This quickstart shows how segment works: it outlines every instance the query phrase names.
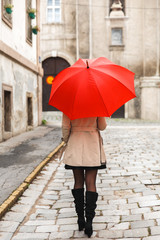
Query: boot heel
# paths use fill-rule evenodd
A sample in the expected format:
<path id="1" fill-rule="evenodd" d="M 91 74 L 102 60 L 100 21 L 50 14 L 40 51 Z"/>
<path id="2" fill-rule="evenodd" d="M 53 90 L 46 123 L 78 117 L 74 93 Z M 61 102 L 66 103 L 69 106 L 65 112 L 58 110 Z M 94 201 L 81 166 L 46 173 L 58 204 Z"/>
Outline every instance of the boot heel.
<path id="1" fill-rule="evenodd" d="M 85 233 L 88 237 L 89 239 L 93 233 L 92 222 L 86 222 L 85 227 Z"/>

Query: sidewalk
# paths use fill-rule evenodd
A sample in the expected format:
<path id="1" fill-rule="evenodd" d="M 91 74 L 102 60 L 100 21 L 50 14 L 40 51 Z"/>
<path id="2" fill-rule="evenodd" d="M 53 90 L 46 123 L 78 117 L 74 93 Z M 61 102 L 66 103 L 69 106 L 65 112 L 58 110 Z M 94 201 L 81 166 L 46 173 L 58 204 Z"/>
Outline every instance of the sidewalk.
<path id="1" fill-rule="evenodd" d="M 0 143 L 0 201 L 0 205 L 24 180 L 35 168 L 50 152 L 54 150 L 54 149 L 60 142 L 61 137 L 61 133 L 60 124 L 53 126 L 40 126 L 31 131 L 23 133 L 4 142 Z"/>
<path id="2" fill-rule="evenodd" d="M 160 144 L 160 124 L 156 123 L 146 123 L 135 121 L 134 123 L 131 121 L 124 124 L 118 121 L 109 120 L 109 125 L 107 130 L 103 134 L 105 151 L 108 160 L 107 169 L 99 171 L 97 182 L 97 188 L 99 195 L 97 208 L 93 226 L 94 228 L 93 239 L 149 240 L 160 240 L 160 152 L 159 148 Z M 59 162 L 57 154 L 46 166 L 32 183 L 19 200 L 3 218 L 0 222 L 0 240 L 30 240 L 34 239 L 38 240 L 67 239 L 88 239 L 84 233 L 77 230 L 77 218 L 75 213 L 73 200 L 70 189 L 73 187 L 73 179 L 72 172 L 64 169 L 63 163 Z"/>

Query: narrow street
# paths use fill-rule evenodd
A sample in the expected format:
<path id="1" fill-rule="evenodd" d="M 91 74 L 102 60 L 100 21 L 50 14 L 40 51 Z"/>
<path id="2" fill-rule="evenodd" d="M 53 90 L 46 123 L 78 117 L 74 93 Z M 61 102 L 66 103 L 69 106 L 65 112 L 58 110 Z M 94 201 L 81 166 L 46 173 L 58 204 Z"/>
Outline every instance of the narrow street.
<path id="1" fill-rule="evenodd" d="M 91 238 L 96 239 L 105 239 L 109 240 L 113 239 L 134 240 L 160 240 L 160 152 L 159 148 L 160 144 L 160 124 L 154 124 L 133 122 L 129 124 L 125 123 L 120 123 L 115 121 L 112 125 L 109 125 L 105 132 L 102 133 L 104 140 L 104 146 L 108 162 L 106 170 L 100 170 L 98 175 L 97 184 L 97 189 L 99 196 L 97 204 L 96 215 L 93 226 L 94 232 Z M 34 239 L 38 240 L 67 239 L 88 239 L 83 231 L 79 233 L 76 221 L 77 221 L 71 190 L 73 186 L 73 181 L 72 172 L 64 169 L 64 164 L 60 162 L 57 154 L 46 166 L 28 188 L 19 200 L 0 221 L 0 239 L 3 240 L 30 240 Z"/>

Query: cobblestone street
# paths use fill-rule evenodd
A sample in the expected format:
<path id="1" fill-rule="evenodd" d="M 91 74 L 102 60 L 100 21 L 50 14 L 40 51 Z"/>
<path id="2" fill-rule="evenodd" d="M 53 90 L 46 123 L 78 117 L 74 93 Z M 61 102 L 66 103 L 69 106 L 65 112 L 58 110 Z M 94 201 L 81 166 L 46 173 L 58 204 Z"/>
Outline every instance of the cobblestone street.
<path id="1" fill-rule="evenodd" d="M 97 190 L 99 194 L 97 205 L 96 214 L 93 225 L 94 232 L 91 238 L 97 239 L 146 240 L 160 240 L 160 125 L 135 124 L 131 125 L 116 125 L 110 126 L 102 133 L 104 140 L 104 146 L 108 162 L 106 170 L 100 170 L 98 175 L 97 184 Z M 88 239 L 84 232 L 78 232 L 77 221 L 71 190 L 73 186 L 73 182 L 72 171 L 64 169 L 64 165 L 58 159 L 57 155 L 46 166 L 28 188 L 20 199 L 0 221 L 0 240 L 30 240 L 34 239 L 38 240 L 67 239 Z"/>

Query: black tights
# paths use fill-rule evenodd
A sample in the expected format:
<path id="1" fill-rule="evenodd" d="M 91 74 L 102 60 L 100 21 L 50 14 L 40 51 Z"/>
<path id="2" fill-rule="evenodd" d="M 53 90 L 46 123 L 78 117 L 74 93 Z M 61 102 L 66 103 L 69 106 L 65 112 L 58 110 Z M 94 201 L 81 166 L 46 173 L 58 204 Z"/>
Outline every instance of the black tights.
<path id="1" fill-rule="evenodd" d="M 84 186 L 84 182 L 86 186 L 86 190 L 89 191 L 96 192 L 96 181 L 97 173 L 97 169 L 89 169 L 85 170 L 81 169 L 73 169 L 74 181 L 75 181 L 74 185 L 74 189 L 76 189 L 83 188 Z"/>

